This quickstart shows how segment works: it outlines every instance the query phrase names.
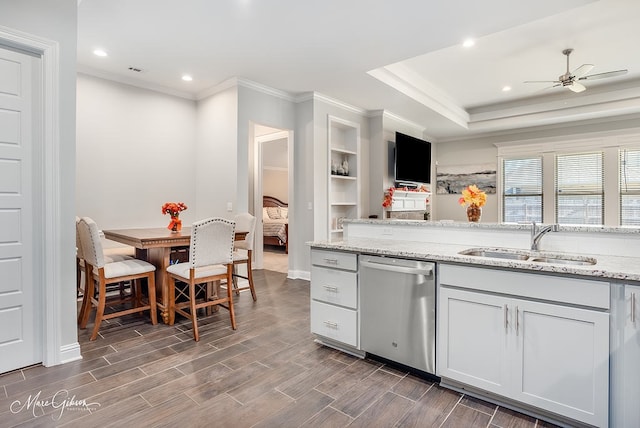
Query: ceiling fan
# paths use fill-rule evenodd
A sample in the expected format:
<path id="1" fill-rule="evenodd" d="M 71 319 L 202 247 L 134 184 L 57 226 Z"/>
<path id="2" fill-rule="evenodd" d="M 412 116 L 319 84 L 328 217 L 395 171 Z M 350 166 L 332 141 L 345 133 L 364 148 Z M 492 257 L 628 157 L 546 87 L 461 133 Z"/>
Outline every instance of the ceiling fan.
<path id="1" fill-rule="evenodd" d="M 562 86 L 567 88 L 574 92 L 581 92 L 587 88 L 577 81 L 588 80 L 594 80 L 604 78 L 614 77 L 623 75 L 627 73 L 626 69 L 587 75 L 595 66 L 592 64 L 584 64 L 577 68 L 572 72 L 569 71 L 569 57 L 573 50 L 572 48 L 562 50 L 562 54 L 566 56 L 567 65 L 566 72 L 558 77 L 558 80 L 552 81 L 526 81 L 523 83 L 555 83 L 550 87 L 555 87 Z"/>

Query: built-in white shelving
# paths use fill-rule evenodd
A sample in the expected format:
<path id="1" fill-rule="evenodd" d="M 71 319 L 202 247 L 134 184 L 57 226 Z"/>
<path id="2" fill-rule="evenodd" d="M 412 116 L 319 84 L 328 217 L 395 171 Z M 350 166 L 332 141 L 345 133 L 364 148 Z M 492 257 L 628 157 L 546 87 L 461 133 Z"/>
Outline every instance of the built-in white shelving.
<path id="1" fill-rule="evenodd" d="M 347 218 L 359 218 L 360 212 L 360 182 L 358 173 L 360 168 L 360 124 L 328 115 L 328 157 L 329 161 L 328 170 L 328 233 L 330 241 L 340 241 L 343 236 L 342 221 Z"/>

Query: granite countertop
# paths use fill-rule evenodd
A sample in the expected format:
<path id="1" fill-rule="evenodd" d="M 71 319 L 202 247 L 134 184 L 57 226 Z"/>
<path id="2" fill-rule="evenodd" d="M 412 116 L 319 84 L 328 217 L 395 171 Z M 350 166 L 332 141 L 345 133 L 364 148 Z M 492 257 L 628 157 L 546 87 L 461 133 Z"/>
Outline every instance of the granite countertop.
<path id="1" fill-rule="evenodd" d="M 472 247 L 468 245 L 403 241 L 395 240 L 360 238 L 352 238 L 347 241 L 333 242 L 318 241 L 308 243 L 313 248 L 355 252 L 365 254 L 390 256 L 441 262 L 463 263 L 470 265 L 499 267 L 530 271 L 582 276 L 586 277 L 632 281 L 640 281 L 640 258 L 615 256 L 580 254 L 580 258 L 590 257 L 597 260 L 596 265 L 573 265 L 535 262 L 464 255 L 458 253 Z M 535 254 L 569 256 L 565 253 L 540 251 Z M 517 227 L 522 225 L 512 225 Z M 638 229 L 628 229 L 634 231 Z"/>
<path id="2" fill-rule="evenodd" d="M 417 227 L 472 229 L 507 230 L 520 230 L 527 231 L 531 230 L 531 223 L 502 223 L 468 222 L 448 221 L 444 220 L 440 221 L 433 221 L 402 219 L 344 219 L 344 223 L 361 224 L 386 225 L 409 225 Z M 640 234 L 640 227 L 636 226 L 623 226 L 619 227 L 615 226 L 583 225 L 559 225 L 559 232 L 566 232 L 615 233 L 633 234 L 637 235 Z M 549 223 L 544 223 L 543 226 Z"/>

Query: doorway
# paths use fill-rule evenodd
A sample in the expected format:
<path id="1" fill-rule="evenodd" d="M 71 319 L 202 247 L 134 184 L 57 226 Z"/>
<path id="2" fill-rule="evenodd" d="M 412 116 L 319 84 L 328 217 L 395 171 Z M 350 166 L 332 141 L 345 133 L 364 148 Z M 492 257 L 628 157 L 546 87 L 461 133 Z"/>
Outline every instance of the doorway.
<path id="1" fill-rule="evenodd" d="M 254 252 L 256 257 L 255 264 L 257 269 L 263 269 L 272 270 L 289 274 L 289 254 L 291 247 L 291 237 L 292 223 L 294 215 L 293 211 L 291 178 L 292 174 L 292 131 L 255 124 L 254 129 L 254 146 L 256 157 L 254 179 L 255 198 L 254 202 L 255 212 L 258 219 L 256 226 L 255 248 Z"/>

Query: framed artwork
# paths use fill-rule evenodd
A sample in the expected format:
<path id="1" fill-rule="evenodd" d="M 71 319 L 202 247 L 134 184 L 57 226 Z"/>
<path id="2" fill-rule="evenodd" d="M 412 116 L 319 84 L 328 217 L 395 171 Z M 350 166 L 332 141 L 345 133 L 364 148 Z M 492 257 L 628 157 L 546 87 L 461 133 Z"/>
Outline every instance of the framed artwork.
<path id="1" fill-rule="evenodd" d="M 470 165 L 437 166 L 436 177 L 436 194 L 459 194 L 465 188 L 470 185 L 475 184 L 480 189 L 484 191 L 488 194 L 496 194 L 496 164 L 472 164 Z"/>

